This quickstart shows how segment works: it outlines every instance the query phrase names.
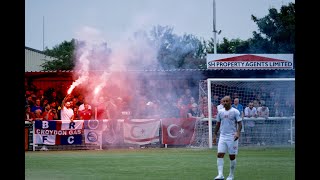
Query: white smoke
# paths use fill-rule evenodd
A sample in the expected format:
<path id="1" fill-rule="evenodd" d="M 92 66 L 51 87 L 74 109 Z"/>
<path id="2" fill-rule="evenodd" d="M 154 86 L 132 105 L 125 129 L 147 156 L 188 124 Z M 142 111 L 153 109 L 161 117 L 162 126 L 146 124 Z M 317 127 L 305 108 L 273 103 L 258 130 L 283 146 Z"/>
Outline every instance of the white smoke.
<path id="1" fill-rule="evenodd" d="M 128 70 L 140 70 L 146 67 L 152 67 L 156 68 L 157 62 L 157 49 L 152 44 L 147 35 L 143 31 L 139 31 L 127 40 L 122 42 L 121 46 L 111 49 L 107 46 L 107 42 L 103 37 L 100 31 L 91 27 L 85 27 L 76 33 L 76 46 L 75 50 L 76 57 L 75 61 L 74 76 L 75 80 L 69 88 L 68 93 L 69 94 L 77 87 L 82 88 L 82 92 L 86 92 L 85 96 L 90 98 L 92 102 L 97 102 L 97 99 L 101 96 L 107 97 L 114 96 L 125 96 L 130 93 L 129 90 L 120 90 L 124 87 L 128 86 L 134 89 L 136 77 L 131 76 L 129 82 L 126 77 Z"/>

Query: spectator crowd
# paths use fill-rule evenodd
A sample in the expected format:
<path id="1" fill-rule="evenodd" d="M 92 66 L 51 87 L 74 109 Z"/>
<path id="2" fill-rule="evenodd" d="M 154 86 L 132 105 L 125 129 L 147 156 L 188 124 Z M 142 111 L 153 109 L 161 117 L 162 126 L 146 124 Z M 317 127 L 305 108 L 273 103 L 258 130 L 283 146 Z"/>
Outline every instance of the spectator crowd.
<path id="1" fill-rule="evenodd" d="M 72 120 L 108 119 L 125 118 L 160 118 L 173 117 L 177 118 L 200 117 L 208 117 L 208 97 L 206 94 L 197 96 L 197 92 L 193 92 L 191 87 L 185 86 L 179 90 L 174 92 L 163 92 L 163 94 L 156 96 L 151 96 L 146 93 L 133 92 L 130 96 L 118 97 L 114 97 L 111 95 L 98 97 L 97 100 L 85 96 L 85 94 L 78 93 L 74 94 L 72 93 L 67 95 L 60 91 L 53 88 L 43 89 L 34 86 L 25 88 L 25 121 L 40 120 L 63 120 L 67 119 Z M 282 96 L 280 92 L 275 90 L 268 91 L 263 88 L 256 91 L 246 92 L 242 91 L 222 91 L 220 86 L 212 88 L 211 108 L 214 119 L 219 109 L 224 107 L 221 97 L 228 95 L 232 97 L 233 106 L 240 111 L 242 117 L 275 117 L 294 116 L 294 99 Z M 254 125 L 248 124 L 249 127 Z M 230 94 L 222 94 L 226 92 Z"/>

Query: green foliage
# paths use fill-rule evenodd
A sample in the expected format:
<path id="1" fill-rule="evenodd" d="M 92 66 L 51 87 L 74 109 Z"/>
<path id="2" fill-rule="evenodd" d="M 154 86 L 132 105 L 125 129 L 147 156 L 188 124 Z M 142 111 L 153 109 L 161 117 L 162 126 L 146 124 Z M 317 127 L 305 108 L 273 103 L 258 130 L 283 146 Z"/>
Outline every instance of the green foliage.
<path id="1" fill-rule="evenodd" d="M 220 53 L 245 53 L 248 49 L 249 45 L 247 41 L 240 40 L 238 37 L 238 39 L 234 39 L 228 40 L 227 38 L 223 38 L 223 40 L 221 44 L 219 44 L 217 51 Z"/>
<path id="2" fill-rule="evenodd" d="M 289 3 L 288 6 L 282 6 L 279 13 L 275 8 L 269 8 L 269 13 L 265 17 L 259 18 L 253 15 L 251 17 L 253 21 L 257 24 L 258 28 L 258 32 L 253 31 L 253 37 L 246 40 L 234 39 L 229 40 L 224 37 L 222 41 L 217 44 L 217 52 L 220 53 L 258 53 L 295 53 L 295 3 Z M 213 39 L 211 38 L 205 46 L 208 53 L 214 53 L 214 48 Z"/>
<path id="3" fill-rule="evenodd" d="M 168 69 L 191 68 L 199 68 L 197 63 L 186 64 L 186 58 L 195 58 L 204 57 L 204 52 L 205 48 L 199 39 L 193 35 L 189 34 L 184 34 L 183 36 L 179 36 L 173 33 L 173 28 L 168 26 L 156 26 L 151 30 L 150 34 L 152 39 L 156 45 L 158 49 L 158 62 L 163 69 Z"/>
<path id="4" fill-rule="evenodd" d="M 75 48 L 75 40 L 73 39 L 70 41 L 64 41 L 61 43 L 55 46 L 51 49 L 46 48 L 44 52 L 47 56 L 53 57 L 57 59 L 48 61 L 46 61 L 41 65 L 43 68 L 43 70 L 72 70 L 75 65 L 75 56 L 74 52 Z"/>
<path id="5" fill-rule="evenodd" d="M 275 8 L 269 8 L 269 14 L 262 18 L 258 18 L 252 15 L 252 19 L 257 25 L 260 33 L 253 31 L 253 38 L 249 39 L 250 47 L 250 51 L 253 52 L 259 51 L 259 49 L 265 53 L 295 53 L 295 3 L 289 3 L 288 6 L 282 6 L 279 13 Z"/>

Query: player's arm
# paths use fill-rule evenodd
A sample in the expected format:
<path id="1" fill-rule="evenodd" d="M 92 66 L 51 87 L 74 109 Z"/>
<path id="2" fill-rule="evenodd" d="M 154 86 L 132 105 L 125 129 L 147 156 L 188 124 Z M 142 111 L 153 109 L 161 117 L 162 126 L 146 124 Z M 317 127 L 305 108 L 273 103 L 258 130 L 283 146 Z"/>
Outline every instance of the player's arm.
<path id="1" fill-rule="evenodd" d="M 234 136 L 234 141 L 238 140 L 239 139 L 242 127 L 242 118 L 240 117 L 240 113 L 241 112 L 237 111 L 236 116 L 237 126 L 237 130 Z"/>
<path id="2" fill-rule="evenodd" d="M 242 127 L 242 123 L 243 122 L 239 121 L 237 123 L 237 131 L 235 135 L 234 140 L 235 141 L 239 139 Z"/>
<path id="3" fill-rule="evenodd" d="M 213 135 L 213 144 L 216 144 L 217 143 L 216 139 L 217 141 L 217 135 L 220 128 L 221 121 L 220 123 L 220 121 L 217 121 L 216 124 Z"/>

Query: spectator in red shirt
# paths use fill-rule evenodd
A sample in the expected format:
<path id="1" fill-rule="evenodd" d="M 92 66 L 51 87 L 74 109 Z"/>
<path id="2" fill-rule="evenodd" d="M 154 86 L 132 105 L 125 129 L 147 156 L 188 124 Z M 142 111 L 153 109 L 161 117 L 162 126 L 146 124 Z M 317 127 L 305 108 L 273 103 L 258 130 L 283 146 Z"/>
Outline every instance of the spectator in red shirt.
<path id="1" fill-rule="evenodd" d="M 183 118 L 187 118 L 188 108 L 183 102 L 183 98 L 179 98 L 177 104 L 177 106 L 180 112 L 180 117 Z"/>
<path id="2" fill-rule="evenodd" d="M 26 105 L 25 108 L 25 121 L 32 121 L 34 118 L 34 113 L 32 112 L 31 111 L 30 105 Z"/>
<path id="3" fill-rule="evenodd" d="M 34 120 L 43 120 L 42 112 L 41 109 L 36 109 L 34 113 L 35 113 L 35 115 L 33 119 Z"/>
<path id="4" fill-rule="evenodd" d="M 44 120 L 58 120 L 58 114 L 56 109 L 52 108 L 51 108 L 50 104 L 47 104 L 45 107 L 45 109 L 43 113 L 42 114 Z"/>
<path id="5" fill-rule="evenodd" d="M 79 109 L 79 115 L 81 120 L 89 120 L 91 119 L 93 114 L 92 115 L 92 111 L 93 110 L 89 109 L 89 105 L 86 101 L 84 104 L 84 109 L 80 111 Z"/>
<path id="6" fill-rule="evenodd" d="M 74 118 L 72 119 L 77 120 L 81 119 L 80 118 L 79 111 L 78 112 L 78 107 L 77 106 L 73 106 Z M 72 102 L 72 101 L 71 100 L 71 102 Z"/>

